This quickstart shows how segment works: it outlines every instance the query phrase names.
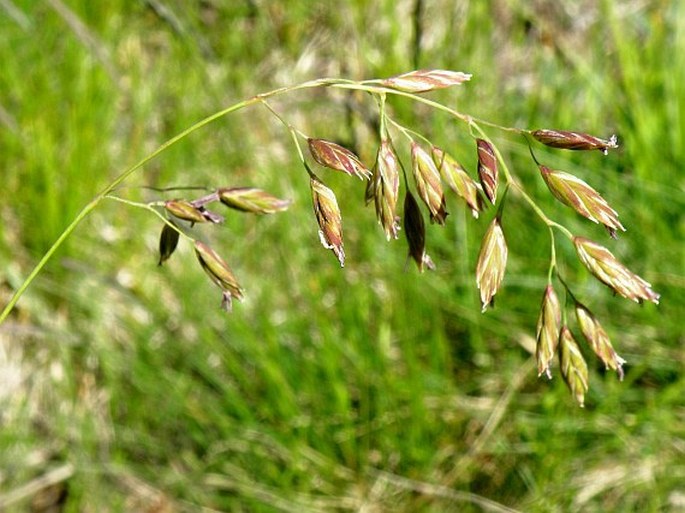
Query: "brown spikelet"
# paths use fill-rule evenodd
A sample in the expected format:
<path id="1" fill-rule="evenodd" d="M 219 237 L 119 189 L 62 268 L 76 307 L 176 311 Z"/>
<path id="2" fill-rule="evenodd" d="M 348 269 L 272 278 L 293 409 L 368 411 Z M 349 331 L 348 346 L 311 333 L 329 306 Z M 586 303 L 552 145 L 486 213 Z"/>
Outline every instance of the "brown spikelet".
<path id="1" fill-rule="evenodd" d="M 626 363 L 624 359 L 619 356 L 614 349 L 607 334 L 597 319 L 585 306 L 576 301 L 575 308 L 576 318 L 579 326 L 584 337 L 595 353 L 605 365 L 607 369 L 611 369 L 617 372 L 620 380 L 622 380 L 624 376 L 622 365 Z"/>
<path id="2" fill-rule="evenodd" d="M 367 203 L 369 193 L 374 202 L 377 218 L 384 230 L 388 240 L 398 238 L 399 226 L 399 219 L 396 213 L 400 180 L 398 159 L 389 140 L 384 138 L 381 142 L 378 152 L 373 176 L 367 188 Z"/>
<path id="3" fill-rule="evenodd" d="M 242 300 L 243 296 L 243 291 L 228 264 L 211 248 L 203 242 L 195 241 L 195 248 L 196 256 L 201 266 L 214 283 L 222 289 L 222 308 L 226 311 L 230 311 L 232 307 L 232 299 Z"/>
<path id="4" fill-rule="evenodd" d="M 159 242 L 159 250 L 160 256 L 158 264 L 161 266 L 173 253 L 178 245 L 179 237 L 179 232 L 167 223 L 164 223 L 163 229 L 162 229 Z"/>
<path id="5" fill-rule="evenodd" d="M 489 226 L 483 238 L 478 259 L 476 271 L 476 277 L 477 287 L 479 288 L 482 305 L 482 310 L 484 313 L 488 306 L 494 303 L 494 297 L 500 287 L 505 271 L 507 260 L 508 251 L 504 235 L 499 218 L 495 217 Z"/>
<path id="6" fill-rule="evenodd" d="M 481 188 L 466 172 L 460 164 L 447 153 L 437 147 L 432 147 L 432 153 L 433 159 L 440 172 L 441 177 L 452 191 L 464 200 L 472 211 L 473 217 L 478 218 L 479 212 L 483 210 L 485 206 L 480 192 Z"/>
<path id="7" fill-rule="evenodd" d="M 652 290 L 650 284 L 640 277 L 632 272 L 615 258 L 613 254 L 606 248 L 585 238 L 576 236 L 573 240 L 578 257 L 588 270 L 600 281 L 625 298 L 638 302 L 645 300 L 658 304 L 660 295 Z"/>
<path id="8" fill-rule="evenodd" d="M 584 407 L 584 396 L 588 389 L 588 369 L 579 347 L 571 332 L 565 324 L 561 329 L 559 340 L 559 347 L 560 367 L 562 376 L 567 385 L 581 407 Z"/>
<path id="9" fill-rule="evenodd" d="M 325 167 L 343 172 L 349 175 L 358 177 L 363 180 L 371 178 L 371 173 L 367 168 L 355 154 L 349 150 L 333 142 L 322 139 L 308 138 L 309 151 L 316 162 Z"/>
<path id="10" fill-rule="evenodd" d="M 235 187 L 231 188 L 222 188 L 217 191 L 220 201 L 225 205 L 238 211 L 263 215 L 264 214 L 271 214 L 287 210 L 292 201 L 280 199 L 260 189 L 251 187 Z"/>
<path id="11" fill-rule="evenodd" d="M 540 172 L 550 191 L 559 201 L 572 208 L 581 215 L 594 222 L 603 224 L 613 238 L 616 238 L 616 230 L 626 231 L 619 221 L 617 212 L 611 208 L 604 198 L 594 189 L 584 181 L 568 173 L 552 170 L 545 166 L 539 165 Z"/>
<path id="12" fill-rule="evenodd" d="M 445 210 L 445 200 L 440 178 L 440 173 L 430 155 L 416 143 L 412 142 L 411 146 L 412 166 L 412 170 L 419 196 L 429 209 L 431 222 L 436 222 L 441 225 L 444 225 L 447 214 Z"/>
<path id="13" fill-rule="evenodd" d="M 537 326 L 537 330 L 536 357 L 538 369 L 538 377 L 545 373 L 550 380 L 551 374 L 550 365 L 556 353 L 561 326 L 561 307 L 557 296 L 551 284 L 548 284 L 543 295 L 543 299 Z"/>
<path id="14" fill-rule="evenodd" d="M 478 159 L 478 175 L 485 195 L 492 204 L 495 204 L 497 195 L 498 177 L 498 170 L 497 159 L 491 143 L 483 139 L 477 139 Z"/>
<path id="15" fill-rule="evenodd" d="M 434 69 L 432 70 L 417 70 L 395 76 L 379 81 L 383 86 L 401 91 L 413 93 L 421 93 L 444 88 L 460 84 L 471 79 L 471 75 L 466 73 L 447 70 Z"/>
<path id="16" fill-rule="evenodd" d="M 552 147 L 571 150 L 597 150 L 602 151 L 606 155 L 609 149 L 614 149 L 618 147 L 616 135 L 612 135 L 608 141 L 585 133 L 568 131 L 545 129 L 541 129 L 531 132 L 531 135 L 537 140 L 543 144 Z"/>
<path id="17" fill-rule="evenodd" d="M 319 234 L 322 245 L 327 249 L 331 249 L 337 257 L 341 267 L 344 267 L 345 257 L 343 245 L 342 220 L 336 197 L 333 191 L 325 185 L 322 181 L 312 174 L 310 177 L 310 186 L 314 211 L 319 227 Z"/>
<path id="18" fill-rule="evenodd" d="M 173 200 L 169 200 L 164 203 L 165 210 L 176 218 L 194 223 L 203 223 L 205 222 L 220 223 L 224 221 L 223 217 L 207 210 L 202 206 L 198 206 L 193 203 L 183 199 L 177 199 Z"/>
<path id="19" fill-rule="evenodd" d="M 435 266 L 431 258 L 425 251 L 425 224 L 419 206 L 411 192 L 407 190 L 404 203 L 404 229 L 409 248 L 409 255 L 416 263 L 422 273 L 425 265 L 429 270 L 434 270 Z"/>

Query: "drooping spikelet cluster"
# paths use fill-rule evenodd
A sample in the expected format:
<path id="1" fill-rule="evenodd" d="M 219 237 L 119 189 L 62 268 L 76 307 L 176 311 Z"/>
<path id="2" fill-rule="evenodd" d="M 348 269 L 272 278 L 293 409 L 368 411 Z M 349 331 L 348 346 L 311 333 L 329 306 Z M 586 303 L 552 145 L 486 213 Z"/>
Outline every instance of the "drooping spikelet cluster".
<path id="1" fill-rule="evenodd" d="M 292 202 L 280 199 L 260 189 L 249 187 L 218 188 L 210 194 L 194 200 L 181 199 L 169 200 L 162 203 L 169 218 L 163 226 L 159 242 L 159 266 L 172 256 L 177 247 L 182 232 L 180 222 L 189 222 L 191 227 L 196 223 L 204 223 L 208 222 L 218 224 L 224 222 L 224 217 L 206 208 L 208 204 L 219 202 L 234 210 L 257 215 L 272 214 L 286 210 Z M 195 255 L 200 265 L 210 278 L 222 291 L 221 307 L 227 311 L 232 310 L 232 299 L 242 300 L 244 292 L 233 272 L 224 259 L 206 243 L 193 239 Z"/>
<path id="2" fill-rule="evenodd" d="M 555 353 L 559 354 L 561 374 L 578 403 L 582 406 L 588 387 L 588 369 L 579 346 L 571 330 L 567 325 L 558 299 L 550 281 L 545 291 L 538 322 L 536 355 L 539 375 L 544 374 L 551 378 L 551 367 Z M 646 300 L 659 304 L 659 294 L 653 291 L 650 284 L 627 268 L 604 246 L 580 236 L 572 236 L 571 240 L 581 263 L 601 282 L 621 296 L 640 303 Z M 618 219 L 618 214 L 598 192 L 583 180 L 566 172 L 556 171 L 538 163 L 541 175 L 553 196 L 562 203 L 572 208 L 579 214 L 596 223 L 604 225 L 611 237 L 616 238 L 617 230 L 626 231 Z M 588 345 L 607 368 L 616 371 L 621 380 L 624 374 L 622 366 L 625 362 L 615 351 L 606 332 L 591 311 L 575 298 L 564 281 L 560 279 L 573 302 L 577 324 Z M 609 150 L 617 147 L 616 137 L 605 140 L 584 133 L 554 130 L 537 130 L 529 133 L 534 139 L 550 147 L 572 150 L 599 150 L 606 154 Z"/>
<path id="3" fill-rule="evenodd" d="M 474 177 L 447 151 L 391 119 L 385 111 L 385 96 L 394 93 L 419 99 L 418 94 L 461 84 L 471 78 L 469 74 L 444 70 L 418 70 L 385 79 L 357 82 L 357 87 L 376 96 L 380 106 L 378 144 L 373 165 L 367 167 L 356 153 L 333 141 L 305 136 L 310 157 L 317 165 L 366 181 L 365 200 L 374 207 L 377 220 L 388 241 L 397 239 L 403 229 L 408 247 L 408 255 L 421 271 L 435 269 L 435 264 L 426 251 L 426 226 L 423 209 L 431 223 L 444 225 L 448 217 L 445 189 L 450 191 L 463 202 L 475 218 L 479 218 L 490 204 L 498 207 L 483 234 L 475 266 L 475 276 L 483 313 L 492 306 L 504 280 L 509 252 L 503 226 L 507 189 L 520 187 L 513 179 L 499 151 L 473 118 L 449 110 L 470 126 L 477 164 Z M 553 285 L 555 275 L 573 302 L 577 327 L 590 348 L 608 369 L 615 370 L 622 379 L 624 360 L 616 353 L 605 330 L 589 309 L 577 300 L 560 274 L 553 250 L 547 286 L 544 291 L 537 325 L 535 358 L 539 375 L 551 377 L 554 361 L 558 358 L 561 374 L 579 404 L 583 406 L 589 382 L 588 367 L 583 357 L 582 349 L 568 324 L 564 309 Z M 223 223 L 224 217 L 205 208 L 215 201 L 235 210 L 255 214 L 270 214 L 286 210 L 290 203 L 253 187 L 225 187 L 196 200 L 176 199 L 162 203 L 168 216 L 160 237 L 160 265 L 175 251 L 181 233 L 180 223 Z M 549 220 L 534 204 L 534 209 L 549 228 L 560 229 L 572 243 L 579 259 L 592 275 L 619 295 L 637 302 L 650 301 L 658 304 L 659 297 L 650 284 L 620 263 L 608 249 L 584 237 L 572 235 L 566 228 Z M 541 165 L 533 155 L 542 179 L 551 193 L 557 200 L 591 221 L 604 226 L 612 238 L 625 229 L 618 219 L 618 214 L 595 189 L 579 177 Z M 322 246 L 333 251 L 341 267 L 345 265 L 342 214 L 336 195 L 313 170 L 307 158 L 299 151 L 308 175 L 313 209 Z M 598 150 L 605 154 L 618 146 L 615 136 L 607 140 L 580 132 L 543 129 L 534 131 L 511 129 L 548 147 L 571 150 Z M 222 292 L 222 306 L 230 311 L 232 299 L 243 299 L 243 290 L 227 263 L 207 244 L 194 240 L 195 253 L 201 266 Z M 409 161 L 405 167 L 399 156 L 389 127 L 394 127 L 408 142 L 403 154 L 409 154 Z M 505 191 L 498 197 L 500 180 Z"/>

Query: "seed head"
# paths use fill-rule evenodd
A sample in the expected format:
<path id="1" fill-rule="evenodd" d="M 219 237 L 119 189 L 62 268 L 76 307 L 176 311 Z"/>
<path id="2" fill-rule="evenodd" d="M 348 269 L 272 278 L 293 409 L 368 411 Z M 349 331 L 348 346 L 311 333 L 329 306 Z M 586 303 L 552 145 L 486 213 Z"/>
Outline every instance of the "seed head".
<path id="1" fill-rule="evenodd" d="M 576 318 L 583 335 L 595 353 L 602 361 L 605 365 L 607 369 L 611 369 L 617 372 L 620 380 L 624 378 L 624 372 L 622 366 L 626 362 L 614 350 L 607 334 L 597 319 L 585 306 L 576 301 L 575 308 Z"/>
<path id="2" fill-rule="evenodd" d="M 308 142 L 310 153 L 316 162 L 325 167 L 343 172 L 349 175 L 355 176 L 363 180 L 371 178 L 371 173 L 354 153 L 347 149 L 333 142 L 322 139 L 317 139 L 309 138 Z"/>
<path id="3" fill-rule="evenodd" d="M 344 267 L 345 255 L 343 245 L 342 222 L 341 216 L 336 197 L 332 190 L 323 184 L 313 173 L 310 177 L 310 186 L 314 211 L 319 227 L 319 234 L 322 245 L 327 249 L 331 249 L 339 260 L 341 267 Z"/>
<path id="4" fill-rule="evenodd" d="M 378 151 L 374 173 L 369 185 L 372 189 L 372 195 L 379 224 L 383 226 L 387 239 L 397 239 L 399 230 L 399 219 L 396 214 L 399 186 L 399 163 L 396 155 L 389 140 L 383 139 Z"/>
<path id="5" fill-rule="evenodd" d="M 407 191 L 405 196 L 404 207 L 404 228 L 409 248 L 409 256 L 413 258 L 422 273 L 424 269 L 424 265 L 430 270 L 434 270 L 435 266 L 431 258 L 425 251 L 425 224 L 419 206 L 411 192 Z"/>
<path id="6" fill-rule="evenodd" d="M 222 289 L 222 308 L 226 311 L 231 311 L 232 305 L 232 299 L 242 300 L 243 296 L 243 291 L 227 263 L 212 249 L 207 245 L 199 241 L 195 241 L 195 248 L 196 256 L 201 266 L 215 284 Z"/>
<path id="7" fill-rule="evenodd" d="M 476 271 L 476 278 L 477 286 L 480 290 L 480 294 L 482 305 L 482 311 L 485 312 L 489 304 L 494 304 L 494 297 L 500 287 L 505 271 L 508 252 L 506 242 L 500 222 L 499 218 L 495 217 L 489 226 L 482 240 Z"/>
<path id="8" fill-rule="evenodd" d="M 402 91 L 412 93 L 421 93 L 444 88 L 460 84 L 471 79 L 471 75 L 466 73 L 437 69 L 435 70 L 417 70 L 402 74 L 380 81 L 383 86 Z"/>
<path id="9" fill-rule="evenodd" d="M 658 304 L 660 295 L 652 290 L 650 284 L 640 277 L 632 272 L 615 258 L 608 249 L 594 242 L 582 237 L 574 237 L 573 241 L 579 258 L 588 270 L 600 281 L 625 298 L 641 303 L 644 299 Z"/>
<path id="10" fill-rule="evenodd" d="M 550 366 L 556 351 L 559 339 L 561 320 L 561 310 L 558 298 L 551 284 L 548 284 L 543 295 L 542 305 L 537 325 L 536 357 L 538 368 L 538 377 L 545 373 L 550 380 L 551 374 Z"/>
<path id="11" fill-rule="evenodd" d="M 470 177 L 459 163 L 444 151 L 437 147 L 432 147 L 432 154 L 434 162 L 438 168 L 441 176 L 453 192 L 463 199 L 471 209 L 474 218 L 478 218 L 479 212 L 483 210 L 485 206 L 480 192 L 481 186 Z"/>
<path id="12" fill-rule="evenodd" d="M 564 380 L 582 408 L 584 405 L 584 396 L 588 389 L 588 369 L 579 347 L 571 332 L 565 324 L 561 329 L 559 340 L 560 360 L 561 373 Z"/>
<path id="13" fill-rule="evenodd" d="M 177 199 L 175 200 L 169 200 L 164 203 L 164 209 L 175 217 L 193 223 L 203 223 L 205 222 L 220 223 L 224 220 L 222 216 L 213 213 L 207 210 L 202 206 L 199 207 L 188 201 L 183 199 Z"/>
<path id="14" fill-rule="evenodd" d="M 480 182 L 486 197 L 493 205 L 496 201 L 498 181 L 498 168 L 497 161 L 493 146 L 487 141 L 483 139 L 477 139 L 478 159 L 478 171 Z"/>
<path id="15" fill-rule="evenodd" d="M 235 188 L 222 188 L 217 191 L 221 202 L 229 207 L 240 211 L 257 214 L 271 214 L 286 210 L 292 201 L 280 199 L 260 189 L 249 187 L 237 187 Z"/>
<path id="16" fill-rule="evenodd" d="M 540 164 L 540 172 L 550 191 L 559 201 L 572 208 L 581 215 L 594 222 L 603 224 L 613 238 L 616 238 L 616 230 L 626 231 L 619 221 L 617 212 L 611 208 L 602 196 L 587 183 L 573 175 L 564 172 L 552 170 Z"/>
<path id="17" fill-rule="evenodd" d="M 445 200 L 440 178 L 440 173 L 437 168 L 430 155 L 417 144 L 413 141 L 411 145 L 412 165 L 412 169 L 419 196 L 429 208 L 431 222 L 436 222 L 443 226 L 447 215 L 445 209 Z"/>
<path id="18" fill-rule="evenodd" d="M 176 248 L 179 240 L 179 232 L 175 229 L 166 223 L 165 222 L 160 236 L 159 247 L 160 258 L 158 264 L 160 266 L 172 255 Z"/>
<path id="19" fill-rule="evenodd" d="M 608 141 L 588 134 L 569 131 L 565 131 L 545 129 L 532 131 L 531 135 L 537 140 L 543 144 L 552 147 L 573 150 L 600 150 L 606 155 L 609 149 L 614 149 L 618 147 L 616 135 L 612 135 Z"/>

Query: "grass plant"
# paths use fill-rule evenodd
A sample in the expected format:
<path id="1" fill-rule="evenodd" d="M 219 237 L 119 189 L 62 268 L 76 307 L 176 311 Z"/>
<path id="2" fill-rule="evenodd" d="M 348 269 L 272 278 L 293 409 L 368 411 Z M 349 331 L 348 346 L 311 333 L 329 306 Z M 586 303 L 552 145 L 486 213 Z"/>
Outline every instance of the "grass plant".
<path id="1" fill-rule="evenodd" d="M 182 2 L 35 2 L 14 0 L 0 3 L 0 153 L 4 165 L 0 229 L 0 304 L 5 305 L 62 232 L 68 235 L 0 328 L 0 507 L 9 512 L 39 510 L 57 502 L 66 511 L 676 511 L 683 506 L 685 416 L 682 331 L 683 284 L 683 88 L 680 46 L 685 13 L 679 2 L 542 6 L 537 4 L 436 2 L 416 11 L 412 2 L 346 3 L 339 7 L 294 0 L 286 7 L 249 2 L 205 2 L 199 9 Z M 223 105 L 241 105 L 241 98 L 323 76 L 347 76 L 355 83 L 424 67 L 471 71 L 469 85 L 434 92 L 425 98 L 503 126 L 563 128 L 618 135 L 620 147 L 605 157 L 534 146 L 535 157 L 552 170 L 562 170 L 592 184 L 619 212 L 627 232 L 616 242 L 552 196 L 521 135 L 484 129 L 522 187 L 552 219 L 563 220 L 569 231 L 605 242 L 617 259 L 645 276 L 662 295 L 658 309 L 611 296 L 583 267 L 572 244 L 560 237 L 556 255 L 577 299 L 590 307 L 627 363 L 622 383 L 582 343 L 590 384 L 581 410 L 560 379 L 537 380 L 533 334 L 549 269 L 549 235 L 537 216 L 509 191 L 503 221 L 509 257 L 495 307 L 482 314 L 483 296 L 475 287 L 479 248 L 496 208 L 473 220 L 472 207 L 448 196 L 446 226 L 425 223 L 425 243 L 437 270 L 420 274 L 406 264 L 406 249 L 377 226 L 372 206 L 363 207 L 364 185 L 356 179 L 314 168 L 335 193 L 344 224 L 345 270 L 321 248 L 311 210 L 309 179 L 282 123 L 262 107 L 239 112 L 192 133 L 183 131 Z M 195 233 L 225 255 L 245 290 L 245 300 L 225 315 L 190 246 L 182 243 L 162 268 L 157 267 L 160 220 L 147 207 L 171 196 L 199 197 L 216 187 L 249 185 L 293 201 L 286 213 L 272 216 L 227 215 L 224 225 L 197 224 Z M 369 164 L 377 155 L 376 104 L 356 91 L 311 89 L 268 100 L 270 106 L 297 129 L 343 145 Z M 479 159 L 471 133 L 446 112 L 429 112 L 429 105 L 395 97 L 386 99 L 393 120 L 437 142 L 475 177 Z M 123 162 L 139 169 L 123 183 L 114 177 Z M 77 230 L 64 232 L 84 204 L 89 205 Z M 413 15 L 422 31 L 418 42 L 405 28 Z M 103 200 L 112 193 L 146 210 Z M 410 150 L 398 146 L 398 158 L 409 163 Z M 177 189 L 201 185 L 203 192 Z"/>

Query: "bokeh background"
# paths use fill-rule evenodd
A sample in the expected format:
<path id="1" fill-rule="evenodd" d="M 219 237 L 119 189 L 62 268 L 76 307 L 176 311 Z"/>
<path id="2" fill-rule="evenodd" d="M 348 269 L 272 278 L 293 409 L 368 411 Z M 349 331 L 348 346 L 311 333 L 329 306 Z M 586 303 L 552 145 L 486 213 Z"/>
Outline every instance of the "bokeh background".
<path id="1" fill-rule="evenodd" d="M 200 269 L 187 243 L 160 269 L 156 264 L 160 221 L 150 213 L 110 201 L 102 203 L 61 248 L 0 329 L 0 509 L 10 512 L 224 511 L 371 512 L 523 511 L 528 512 L 685 511 L 684 249 L 685 223 L 685 3 L 678 1 L 487 1 L 399 0 L 358 1 L 166 0 L 1 0 L 0 11 L 0 304 L 4 306 L 34 265 L 83 206 L 117 174 L 199 119 L 256 93 L 318 77 L 377 78 L 417 68 L 444 68 L 474 73 L 471 82 L 430 96 L 459 110 L 505 126 L 570 129 L 619 138 L 620 149 L 607 155 L 535 149 L 539 160 L 588 180 L 617 208 L 628 231 L 616 241 L 551 198 L 521 138 L 493 129 L 488 130 L 517 176 L 548 214 L 576 232 L 600 241 L 662 294 L 661 304 L 640 306 L 614 296 L 579 267 L 568 241 L 559 240 L 561 267 L 579 297 L 601 320 L 627 364 L 624 382 L 607 372 L 585 347 L 591 386 L 584 409 L 578 408 L 560 377 L 538 380 L 530 354 L 549 255 L 548 231 L 518 197 L 510 195 L 503 219 L 511 256 L 496 308 L 481 315 L 473 274 L 479 243 L 493 209 L 476 221 L 451 197 L 447 227 L 428 225 L 428 249 L 438 269 L 422 275 L 406 261 L 405 241 L 386 242 L 358 180 L 321 170 L 319 174 L 337 194 L 343 212 L 348 260 L 344 270 L 319 243 L 305 174 L 286 130 L 259 106 L 222 119 L 188 137 L 137 172 L 116 194 L 135 201 L 154 201 L 182 194 L 158 192 L 145 187 L 254 185 L 295 201 L 287 213 L 262 218 L 229 213 L 225 226 L 196 228 L 230 263 L 248 292 L 229 316 L 219 310 L 220 294 Z M 375 153 L 374 102 L 363 95 L 313 90 L 279 97 L 273 103 L 288 121 L 307 133 L 345 143 L 370 163 Z M 476 149 L 465 125 L 420 105 L 396 97 L 388 102 L 394 117 L 449 150 L 475 173 Z"/>

